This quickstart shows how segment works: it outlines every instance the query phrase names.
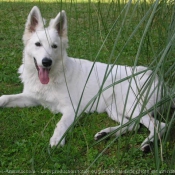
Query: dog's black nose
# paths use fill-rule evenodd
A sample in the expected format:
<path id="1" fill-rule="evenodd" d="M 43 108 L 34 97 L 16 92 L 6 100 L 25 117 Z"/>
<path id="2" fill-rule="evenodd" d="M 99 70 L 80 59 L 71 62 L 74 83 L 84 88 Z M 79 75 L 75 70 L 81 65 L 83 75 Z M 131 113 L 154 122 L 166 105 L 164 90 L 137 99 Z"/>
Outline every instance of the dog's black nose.
<path id="1" fill-rule="evenodd" d="M 44 67 L 50 67 L 52 64 L 52 60 L 46 57 L 44 59 L 43 57 L 42 63 Z"/>

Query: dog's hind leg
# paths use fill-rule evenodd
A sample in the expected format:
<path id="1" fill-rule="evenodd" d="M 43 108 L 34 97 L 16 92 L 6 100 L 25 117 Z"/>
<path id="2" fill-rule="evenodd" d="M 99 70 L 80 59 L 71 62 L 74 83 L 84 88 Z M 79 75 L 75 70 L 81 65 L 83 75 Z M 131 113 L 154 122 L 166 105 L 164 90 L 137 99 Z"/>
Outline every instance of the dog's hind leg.
<path id="1" fill-rule="evenodd" d="M 140 121 L 140 123 L 144 125 L 146 127 L 147 127 L 150 132 L 149 136 L 142 142 L 141 146 L 141 150 L 146 153 L 150 151 L 150 146 L 149 142 L 151 142 L 151 144 L 154 140 L 154 135 L 156 131 L 156 135 L 157 133 L 158 135 L 159 140 L 161 137 L 165 132 L 166 128 L 166 124 L 162 122 L 160 122 L 153 118 L 148 114 L 144 116 L 143 116 Z"/>
<path id="2" fill-rule="evenodd" d="M 130 121 L 129 120 L 128 117 L 122 117 L 122 115 L 121 115 L 114 110 L 110 110 L 111 108 L 111 107 L 107 109 L 107 111 L 108 115 L 114 120 L 120 122 L 120 125 L 115 127 L 110 127 L 102 130 L 95 135 L 95 140 L 97 140 L 103 137 L 109 133 L 114 131 L 118 129 L 118 131 L 116 131 L 115 135 L 118 137 L 128 131 L 130 131 L 138 129 L 139 125 L 139 123 L 143 124 L 146 128 L 147 127 L 150 132 L 149 136 L 145 139 L 141 145 L 141 150 L 146 153 L 150 151 L 150 147 L 149 143 L 154 141 L 154 138 L 155 130 L 158 135 L 159 140 L 164 133 L 166 129 L 166 124 L 155 119 L 149 114 L 148 114 L 144 116 L 136 122 L 131 123 L 126 126 L 123 127 L 121 126 L 125 124 Z M 139 111 L 135 109 L 135 111 L 131 115 L 132 117 L 130 118 L 137 118 L 135 117 L 139 116 Z"/>
<path id="3" fill-rule="evenodd" d="M 103 137 L 111 132 L 116 131 L 114 130 L 119 130 L 115 132 L 115 136 L 117 137 L 122 136 L 120 135 L 127 133 L 125 132 L 130 131 L 138 129 L 139 126 L 140 125 L 135 122 L 131 123 L 126 126 L 123 127 L 121 126 L 129 122 L 129 121 L 126 117 L 122 117 L 124 116 L 122 115 L 118 113 L 117 114 L 116 106 L 114 105 L 111 106 L 106 109 L 107 114 L 108 112 L 109 117 L 116 121 L 120 123 L 120 125 L 118 126 L 113 127 L 109 127 L 105 129 L 104 129 L 97 133 L 94 137 L 95 140 L 97 140 Z"/>
<path id="4" fill-rule="evenodd" d="M 4 95 L 0 97 L 0 107 L 27 107 L 36 106 L 40 104 L 34 99 L 28 95 L 27 95 L 23 93 L 19 94 L 11 95 Z"/>

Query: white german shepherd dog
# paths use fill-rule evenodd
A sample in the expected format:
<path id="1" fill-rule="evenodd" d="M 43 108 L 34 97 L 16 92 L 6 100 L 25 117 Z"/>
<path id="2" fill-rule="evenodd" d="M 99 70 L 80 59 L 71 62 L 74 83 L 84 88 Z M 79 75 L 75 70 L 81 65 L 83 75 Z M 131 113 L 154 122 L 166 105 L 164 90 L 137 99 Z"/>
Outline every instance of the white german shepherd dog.
<path id="1" fill-rule="evenodd" d="M 160 99 L 160 93 L 159 82 L 157 76 L 151 81 L 153 72 L 142 66 L 134 67 L 115 65 L 109 65 L 98 62 L 91 62 L 87 60 L 71 58 L 67 56 L 66 50 L 68 46 L 66 11 L 61 11 L 55 18 L 51 20 L 49 25 L 46 29 L 39 8 L 34 6 L 28 16 L 23 37 L 24 46 L 23 57 L 23 63 L 19 69 L 20 77 L 24 85 L 23 92 L 15 95 L 4 95 L 0 97 L 0 107 L 28 107 L 40 105 L 50 109 L 54 113 L 62 113 L 62 118 L 58 123 L 50 140 L 50 146 L 65 145 L 65 134 L 68 129 L 75 120 L 83 111 L 88 112 L 92 112 L 96 111 L 99 113 L 106 112 L 110 118 L 120 123 L 118 126 L 106 128 L 95 134 L 95 140 L 99 139 L 110 132 L 114 132 L 116 137 L 129 131 L 136 129 L 136 119 L 131 124 L 130 120 L 137 117 L 140 123 L 147 127 L 151 134 L 145 139 L 141 145 L 141 150 L 146 152 L 149 151 L 149 146 L 150 142 L 153 142 L 154 134 L 158 134 L 159 138 L 165 131 L 166 126 L 165 123 L 155 120 L 150 112 L 144 115 L 140 115 L 154 106 Z M 130 121 L 129 125 L 125 125 Z"/>

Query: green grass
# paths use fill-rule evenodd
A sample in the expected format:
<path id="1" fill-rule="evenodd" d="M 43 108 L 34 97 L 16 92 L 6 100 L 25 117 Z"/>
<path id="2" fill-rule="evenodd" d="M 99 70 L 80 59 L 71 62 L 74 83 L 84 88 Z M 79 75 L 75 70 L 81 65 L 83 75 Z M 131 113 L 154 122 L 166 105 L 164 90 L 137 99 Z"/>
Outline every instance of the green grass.
<path id="1" fill-rule="evenodd" d="M 102 3 L 102 1 L 97 1 L 93 3 L 82 1 L 70 1 L 66 3 L 58 1 L 54 3 L 44 2 L 8 2 L 0 1 L 0 76 L 0 95 L 7 94 L 15 94 L 22 91 L 22 85 L 18 77 L 17 70 L 21 63 L 23 47 L 22 36 L 24 29 L 24 25 L 28 14 L 34 5 L 38 5 L 44 17 L 48 19 L 55 17 L 62 8 L 67 12 L 69 29 L 68 33 L 69 37 L 69 47 L 68 52 L 69 56 L 109 63 L 133 65 L 140 65 L 149 66 L 159 74 L 162 80 L 165 80 L 166 84 L 174 88 L 175 66 L 174 42 L 170 42 L 175 30 L 173 18 L 175 7 L 173 1 L 162 1 L 158 4 L 146 3 L 146 1 L 131 3 L 122 3 L 125 1 L 109 1 L 109 3 Z M 162 153 L 159 145 L 155 147 L 151 153 L 145 154 L 140 151 L 140 145 L 144 139 L 148 135 L 148 131 L 143 127 L 136 132 L 128 133 L 117 140 L 112 137 L 97 144 L 93 138 L 95 133 L 108 126 L 116 126 L 115 122 L 108 119 L 106 114 L 82 114 L 84 116 L 68 134 L 66 141 L 66 145 L 62 148 L 49 149 L 49 140 L 52 135 L 56 124 L 59 120 L 61 116 L 60 114 L 55 115 L 46 109 L 39 107 L 35 108 L 6 108 L 0 109 L 0 173 L 5 174 L 5 170 L 23 171 L 34 171 L 38 174 L 41 173 L 50 174 L 56 172 L 61 174 L 65 171 L 76 170 L 76 174 L 81 173 L 88 169 L 87 174 L 100 173 L 108 174 L 112 173 L 119 174 L 156 174 L 156 171 L 161 170 L 167 172 L 171 170 L 175 170 L 175 138 L 174 134 L 175 130 L 174 126 L 175 115 L 173 111 L 166 108 L 161 119 L 169 123 L 168 130 L 162 141 Z M 168 47 L 169 42 L 172 47 Z"/>

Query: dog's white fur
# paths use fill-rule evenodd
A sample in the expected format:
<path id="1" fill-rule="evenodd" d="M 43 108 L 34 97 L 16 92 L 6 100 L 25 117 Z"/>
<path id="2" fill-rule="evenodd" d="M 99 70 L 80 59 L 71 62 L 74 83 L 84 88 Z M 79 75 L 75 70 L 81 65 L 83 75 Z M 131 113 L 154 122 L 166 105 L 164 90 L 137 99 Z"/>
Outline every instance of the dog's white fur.
<path id="1" fill-rule="evenodd" d="M 125 66 L 114 65 L 109 65 L 97 62 L 95 63 L 85 60 L 68 57 L 66 50 L 68 44 L 67 31 L 67 24 L 66 15 L 64 11 L 58 14 L 55 19 L 52 19 L 48 28 L 44 28 L 42 16 L 38 8 L 36 6 L 32 8 L 27 20 L 23 37 L 24 46 L 23 59 L 23 63 L 19 69 L 20 77 L 24 85 L 23 91 L 21 94 L 11 95 L 5 95 L 0 97 L 0 107 L 26 107 L 40 105 L 50 109 L 53 113 L 62 113 L 62 117 L 56 127 L 53 135 L 50 140 L 50 145 L 55 147 L 58 143 L 63 146 L 65 142 L 65 138 L 62 138 L 66 131 L 74 121 L 77 116 L 87 107 L 85 112 L 90 112 L 97 111 L 98 113 L 105 112 L 114 120 L 120 123 L 120 125 L 115 127 L 110 127 L 100 131 L 95 136 L 95 141 L 104 135 L 118 129 L 120 129 L 114 134 L 118 137 L 120 135 L 137 128 L 135 126 L 135 122 L 126 127 L 119 128 L 133 118 L 139 116 L 141 112 L 144 112 L 153 107 L 160 98 L 158 87 L 159 82 L 157 76 L 152 82 L 152 72 L 145 67 L 139 66 L 134 68 Z M 149 129 L 150 134 L 142 143 L 141 148 L 143 151 L 147 150 L 149 141 L 153 141 L 155 131 L 161 135 L 165 132 L 165 123 L 159 122 L 153 118 L 151 113 L 148 113 L 138 120 Z M 49 79 L 43 74 L 44 82 L 40 81 L 36 66 L 41 68 L 44 71 L 49 72 Z M 45 68 L 42 63 L 44 58 L 52 60 L 52 63 L 49 67 Z M 127 78 L 119 83 L 115 83 L 125 78 Z M 49 82 L 45 82 L 46 78 Z M 35 64 L 34 58 L 36 61 L 36 65 Z M 90 104 L 88 107 L 85 105 Z M 136 76 L 133 74 L 139 74 Z M 143 109 L 143 103 L 145 104 Z M 130 75 L 131 77 L 127 79 Z M 152 83 L 152 85 L 147 86 Z"/>

